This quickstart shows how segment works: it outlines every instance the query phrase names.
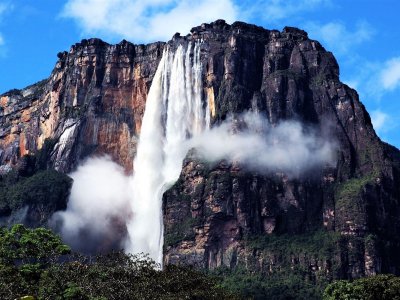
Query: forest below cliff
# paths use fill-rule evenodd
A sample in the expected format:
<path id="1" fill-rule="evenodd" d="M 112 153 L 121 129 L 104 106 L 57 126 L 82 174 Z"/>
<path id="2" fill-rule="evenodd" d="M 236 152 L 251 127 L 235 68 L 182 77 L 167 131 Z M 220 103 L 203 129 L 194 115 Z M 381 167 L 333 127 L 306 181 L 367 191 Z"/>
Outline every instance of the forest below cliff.
<path id="1" fill-rule="evenodd" d="M 295 274 L 266 279 L 262 279 L 259 275 L 225 271 L 206 272 L 185 266 L 168 265 L 162 271 L 154 261 L 143 255 L 127 255 L 121 252 L 115 252 L 94 256 L 87 256 L 71 252 L 70 247 L 62 243 L 61 239 L 46 228 L 29 229 L 21 225 L 14 225 L 11 229 L 0 228 L 0 299 L 67 299 L 96 300 L 117 299 L 316 299 L 333 300 L 358 299 L 363 300 L 372 299 L 392 300 L 400 298 L 400 278 L 390 275 L 380 275 L 358 280 L 353 282 L 339 281 L 329 284 L 323 292 L 310 284 L 306 285 L 301 278 L 296 278 Z"/>

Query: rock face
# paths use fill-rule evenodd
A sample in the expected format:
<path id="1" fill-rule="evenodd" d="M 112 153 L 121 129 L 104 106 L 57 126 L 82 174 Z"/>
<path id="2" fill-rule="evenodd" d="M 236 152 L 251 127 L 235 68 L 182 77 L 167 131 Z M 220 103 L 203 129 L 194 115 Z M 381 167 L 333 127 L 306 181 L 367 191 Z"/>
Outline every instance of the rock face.
<path id="1" fill-rule="evenodd" d="M 183 261 L 209 268 L 223 266 L 250 265 L 261 272 L 269 272 L 280 268 L 284 265 L 299 266 L 314 273 L 318 271 L 336 277 L 349 278 L 381 272 L 399 272 L 399 265 L 395 257 L 386 254 L 399 246 L 396 234 L 399 230 L 399 151 L 381 142 L 374 132 L 369 115 L 359 100 L 356 92 L 339 81 L 339 69 L 335 58 L 316 41 L 309 40 L 305 31 L 286 27 L 282 32 L 265 30 L 261 28 L 237 22 L 231 26 L 220 21 L 192 29 L 192 35 L 188 39 L 203 39 L 206 44 L 204 73 L 206 90 L 215 124 L 225 119 L 228 113 L 239 113 L 245 110 L 255 110 L 265 112 L 271 124 L 275 124 L 281 120 L 296 119 L 323 132 L 327 123 L 333 140 L 337 140 L 339 147 L 336 167 L 324 169 L 299 179 L 290 179 L 284 174 L 274 174 L 267 176 L 247 172 L 239 165 L 232 165 L 222 162 L 216 166 L 209 166 L 198 160 L 189 158 L 185 161 L 180 179 L 165 195 L 165 219 L 166 229 L 165 260 L 167 264 Z M 259 242 L 269 235 L 306 235 L 317 230 L 326 230 L 327 236 L 336 231 L 341 237 L 339 242 L 332 236 L 332 249 L 337 255 L 324 255 L 300 249 L 297 253 L 278 254 L 268 247 L 254 247 L 255 241 Z"/>
<path id="2" fill-rule="evenodd" d="M 400 273 L 400 261 L 395 252 L 400 250 L 400 150 L 380 141 L 373 128 L 369 116 L 354 90 L 339 81 L 339 66 L 333 55 L 299 29 L 287 27 L 281 32 L 239 22 L 229 25 L 219 20 L 192 29 L 190 34 L 182 38 L 178 33 L 169 43 L 172 47 L 182 42 L 202 40 L 202 50 L 204 99 L 208 99 L 213 125 L 218 124 L 230 114 L 235 115 L 247 110 L 258 111 L 266 115 L 272 125 L 286 119 L 295 119 L 323 134 L 329 133 L 338 145 L 336 166 L 319 170 L 301 178 L 291 179 L 281 173 L 266 175 L 247 172 L 238 164 L 229 164 L 223 161 L 216 165 L 209 165 L 190 155 L 185 159 L 180 179 L 164 196 L 165 246 L 165 263 L 184 262 L 207 268 L 242 266 L 268 274 L 276 269 L 301 267 L 312 277 L 351 278 L 383 272 Z M 79 161 L 90 155 L 107 153 L 130 173 L 148 90 L 162 54 L 163 43 L 137 46 L 124 41 L 116 45 L 109 45 L 96 38 L 74 45 L 69 52 L 60 53 L 56 66 L 49 78 L 22 91 L 10 91 L 0 97 L 0 160 L 5 170 L 7 164 L 15 164 L 22 155 L 39 150 L 46 138 L 54 139 L 55 144 L 49 165 L 64 172 L 72 171 Z M 279 251 L 270 245 L 283 244 L 283 236 L 290 241 Z M 321 243 L 321 249 L 307 249 L 307 243 Z M 296 249 L 290 239 L 303 238 Z"/>
<path id="3" fill-rule="evenodd" d="M 58 54 L 59 59 L 49 78 L 22 90 L 13 90 L 1 96 L 0 107 L 0 126 L 1 130 L 0 159 L 3 165 L 7 163 L 15 164 L 19 157 L 34 152 L 42 147 L 45 139 L 53 139 L 57 141 L 51 157 L 50 165 L 63 172 L 68 172 L 75 168 L 78 162 L 89 155 L 107 153 L 116 161 L 125 167 L 127 171 L 131 171 L 137 138 L 144 110 L 147 93 L 162 53 L 163 43 L 156 43 L 148 45 L 134 45 L 125 41 L 115 45 L 110 45 L 98 39 L 89 39 L 73 45 L 68 53 L 64 52 Z"/>

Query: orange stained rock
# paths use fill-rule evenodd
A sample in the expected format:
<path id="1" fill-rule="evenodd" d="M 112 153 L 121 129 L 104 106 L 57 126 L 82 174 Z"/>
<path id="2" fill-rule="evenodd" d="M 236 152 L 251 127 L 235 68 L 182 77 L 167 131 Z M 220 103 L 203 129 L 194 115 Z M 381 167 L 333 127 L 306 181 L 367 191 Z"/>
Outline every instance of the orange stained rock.
<path id="1" fill-rule="evenodd" d="M 8 105 L 9 98 L 8 96 L 4 96 L 0 98 L 0 106 L 4 108 L 5 107 Z"/>
<path id="2" fill-rule="evenodd" d="M 209 87 L 211 88 L 207 88 L 207 97 L 210 110 L 210 113 L 212 117 L 215 117 L 216 112 L 215 107 L 214 91 L 213 87 Z"/>
<path id="3" fill-rule="evenodd" d="M 20 153 L 20 157 L 24 156 L 25 155 L 29 154 L 29 150 L 27 149 L 26 148 L 26 137 L 24 132 L 23 131 L 20 135 L 19 147 Z"/>
<path id="4" fill-rule="evenodd" d="M 30 112 L 31 114 L 30 110 L 27 109 L 23 111 L 21 117 L 21 121 L 24 122 L 29 122 L 31 118 Z"/>

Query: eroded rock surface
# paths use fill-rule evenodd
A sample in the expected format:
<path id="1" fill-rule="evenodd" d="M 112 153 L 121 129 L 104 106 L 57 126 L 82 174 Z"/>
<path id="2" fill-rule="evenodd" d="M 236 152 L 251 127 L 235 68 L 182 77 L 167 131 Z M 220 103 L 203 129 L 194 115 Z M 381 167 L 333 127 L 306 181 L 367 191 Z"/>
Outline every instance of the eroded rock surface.
<path id="1" fill-rule="evenodd" d="M 113 159 L 126 168 L 128 173 L 131 169 L 148 90 L 162 54 L 163 42 L 146 45 L 134 45 L 126 41 L 112 46 L 98 39 L 83 40 L 72 46 L 69 52 L 58 53 L 58 62 L 49 78 L 22 90 L 13 90 L 1 96 L 0 107 L 0 126 L 1 130 L 0 159 L 3 165 L 8 163 L 15 164 L 19 157 L 39 150 L 47 138 L 54 139 L 56 143 L 49 163 L 59 171 L 68 172 L 74 169 L 79 161 L 90 155 L 100 154 L 110 154 Z"/>
<path id="2" fill-rule="evenodd" d="M 243 166 L 222 162 L 214 167 L 190 157 L 185 161 L 180 180 L 164 196 L 166 234 L 165 263 L 185 262 L 208 268 L 243 266 L 266 273 L 276 271 L 286 267 L 302 267 L 314 277 L 321 273 L 334 278 L 350 278 L 382 272 L 399 272 L 399 263 L 392 254 L 399 249 L 399 241 L 396 234 L 399 230 L 399 150 L 381 142 L 374 131 L 368 114 L 359 99 L 357 92 L 339 81 L 339 66 L 333 55 L 315 41 L 309 39 L 304 31 L 287 27 L 281 32 L 267 30 L 242 23 L 227 24 L 218 22 L 194 28 L 189 39 L 204 39 L 205 84 L 214 124 L 223 121 L 229 114 L 252 110 L 264 113 L 272 125 L 287 119 L 295 119 L 316 129 L 319 133 L 328 135 L 338 143 L 337 166 L 324 168 L 294 179 L 280 173 L 266 175 L 248 172 Z M 302 243 L 330 243 L 325 254 L 299 246 L 297 250 L 290 250 L 293 244 L 282 236 L 304 237 Z M 269 242 L 286 243 L 287 254 L 267 246 Z M 273 242 L 267 236 L 276 238 Z"/>

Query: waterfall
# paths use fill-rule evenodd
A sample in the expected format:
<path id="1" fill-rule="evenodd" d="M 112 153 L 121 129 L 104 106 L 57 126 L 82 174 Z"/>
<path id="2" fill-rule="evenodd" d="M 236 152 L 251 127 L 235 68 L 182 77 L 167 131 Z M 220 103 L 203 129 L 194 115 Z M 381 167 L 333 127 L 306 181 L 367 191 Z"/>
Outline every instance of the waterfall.
<path id="1" fill-rule="evenodd" d="M 179 45 L 175 52 L 167 46 L 157 69 L 147 99 L 136 156 L 134 160 L 134 173 L 132 181 L 133 196 L 131 202 L 132 218 L 127 227 L 129 239 L 125 250 L 130 253 L 148 253 L 157 263 L 162 264 L 163 233 L 162 194 L 177 181 L 182 168 L 182 163 L 187 151 L 184 142 L 205 130 L 209 125 L 209 109 L 204 110 L 202 99 L 202 69 L 200 57 L 200 43 L 188 43 L 186 46 Z"/>

